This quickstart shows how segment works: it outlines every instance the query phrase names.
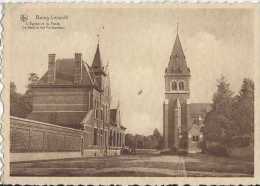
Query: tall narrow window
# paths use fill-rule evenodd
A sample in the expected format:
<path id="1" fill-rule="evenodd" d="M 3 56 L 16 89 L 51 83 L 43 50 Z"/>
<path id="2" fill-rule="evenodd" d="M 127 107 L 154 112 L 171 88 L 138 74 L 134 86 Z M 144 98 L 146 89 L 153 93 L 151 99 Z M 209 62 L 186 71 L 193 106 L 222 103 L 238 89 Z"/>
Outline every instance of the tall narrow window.
<path id="1" fill-rule="evenodd" d="M 110 130 L 109 139 L 109 146 L 112 146 L 113 135 L 112 130 Z"/>
<path id="2" fill-rule="evenodd" d="M 177 82 L 176 81 L 172 81 L 172 82 L 171 86 L 172 90 L 177 90 Z"/>
<path id="3" fill-rule="evenodd" d="M 53 112 L 55 113 L 51 113 L 49 117 L 49 122 L 53 124 L 55 124 L 57 119 L 57 113 Z"/>
<path id="4" fill-rule="evenodd" d="M 101 118 L 101 120 L 104 120 L 104 114 L 103 109 L 100 110 L 101 114 L 100 112 Z"/>
<path id="5" fill-rule="evenodd" d="M 98 109 L 95 109 L 95 118 L 98 119 Z"/>
<path id="6" fill-rule="evenodd" d="M 184 82 L 182 81 L 180 82 L 179 83 L 179 90 L 184 90 Z"/>
<path id="7" fill-rule="evenodd" d="M 97 145 L 97 128 L 94 128 L 94 141 L 93 145 Z"/>

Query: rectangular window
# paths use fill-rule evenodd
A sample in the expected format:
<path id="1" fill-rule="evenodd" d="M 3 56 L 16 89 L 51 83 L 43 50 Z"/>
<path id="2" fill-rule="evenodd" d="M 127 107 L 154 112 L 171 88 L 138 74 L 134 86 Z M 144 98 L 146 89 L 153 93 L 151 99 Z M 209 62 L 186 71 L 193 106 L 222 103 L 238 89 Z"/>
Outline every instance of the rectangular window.
<path id="1" fill-rule="evenodd" d="M 193 123 L 194 124 L 199 125 L 200 123 L 200 116 L 199 115 L 195 115 L 192 117 Z"/>
<path id="2" fill-rule="evenodd" d="M 193 136 L 192 139 L 192 141 L 196 142 L 199 141 L 199 136 Z"/>

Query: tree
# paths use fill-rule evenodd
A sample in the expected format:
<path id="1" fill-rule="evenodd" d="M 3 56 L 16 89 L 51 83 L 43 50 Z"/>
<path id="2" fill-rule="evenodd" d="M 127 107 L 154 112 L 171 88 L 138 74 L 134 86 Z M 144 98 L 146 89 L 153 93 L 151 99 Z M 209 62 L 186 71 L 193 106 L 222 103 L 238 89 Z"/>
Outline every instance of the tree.
<path id="1" fill-rule="evenodd" d="M 161 136 L 161 135 L 158 129 L 156 127 L 153 132 L 153 136 L 159 139 Z"/>
<path id="2" fill-rule="evenodd" d="M 14 82 L 10 82 L 10 115 L 13 116 L 25 118 L 31 111 L 31 105 L 27 103 L 25 96 L 21 94 L 16 92 L 16 86 Z"/>
<path id="3" fill-rule="evenodd" d="M 13 94 L 16 92 L 16 86 L 14 82 L 12 80 L 10 83 L 10 93 Z"/>
<path id="4" fill-rule="evenodd" d="M 39 79 L 39 77 L 36 73 L 33 72 L 29 73 L 29 79 L 28 77 L 29 85 L 34 83 L 38 81 Z"/>
<path id="5" fill-rule="evenodd" d="M 163 138 L 161 134 L 157 128 L 155 128 L 153 132 L 153 136 L 155 139 L 155 143 L 154 148 L 159 149 L 163 148 Z"/>
<path id="6" fill-rule="evenodd" d="M 206 141 L 217 142 L 223 144 L 227 144 L 231 138 L 230 133 L 232 127 L 232 121 L 222 114 L 217 112 L 214 110 L 212 110 L 212 111 L 208 113 L 205 119 L 204 135 Z"/>
<path id="7" fill-rule="evenodd" d="M 217 81 L 217 91 L 213 96 L 213 110 L 224 115 L 225 116 L 230 118 L 231 116 L 230 109 L 231 111 L 233 101 L 233 97 L 232 97 L 234 93 L 230 90 L 230 85 L 227 81 L 225 77 L 222 75 Z"/>
<path id="8" fill-rule="evenodd" d="M 135 135 L 130 134 L 126 134 L 125 141 L 126 146 L 128 146 L 131 148 L 136 148 L 153 149 L 159 149 L 163 147 L 163 138 L 160 133 L 158 129 L 154 129 L 153 134 L 151 135 L 146 136 L 137 134 Z"/>
<path id="9" fill-rule="evenodd" d="M 131 148 L 134 148 L 135 146 L 135 139 L 134 135 L 128 133 L 128 134 L 125 135 L 125 145 Z"/>
<path id="10" fill-rule="evenodd" d="M 251 79 L 245 78 L 243 81 L 239 94 L 236 97 L 235 102 L 233 106 L 233 116 L 234 122 L 236 126 L 237 136 L 250 136 L 251 140 L 251 142 L 253 142 L 254 132 L 254 83 Z"/>
<path id="11" fill-rule="evenodd" d="M 221 77 L 217 82 L 217 90 L 215 94 L 213 96 L 213 102 L 212 111 L 208 113 L 205 119 L 205 123 L 204 134 L 206 140 L 209 141 L 214 141 L 223 144 L 227 144 L 230 140 L 233 134 L 232 127 L 233 129 L 232 113 L 233 97 L 233 93 L 230 89 L 229 84 L 223 75 Z"/>

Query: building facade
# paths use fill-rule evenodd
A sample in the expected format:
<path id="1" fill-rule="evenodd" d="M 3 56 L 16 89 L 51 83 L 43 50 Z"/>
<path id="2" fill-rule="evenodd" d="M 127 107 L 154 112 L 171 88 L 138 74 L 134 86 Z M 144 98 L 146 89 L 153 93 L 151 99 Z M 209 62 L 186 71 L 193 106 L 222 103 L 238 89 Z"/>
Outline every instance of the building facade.
<path id="1" fill-rule="evenodd" d="M 190 83 L 191 73 L 190 69 L 187 64 L 178 33 L 177 34 L 175 41 L 170 57 L 168 65 L 165 70 L 164 79 L 165 77 L 165 99 L 163 105 L 163 124 L 164 144 L 164 148 L 178 151 L 179 150 L 184 150 L 188 152 L 201 152 L 201 148 L 200 146 L 203 139 L 203 132 L 204 120 L 206 113 L 210 111 L 211 105 L 208 103 L 188 103 L 189 98 L 190 94 Z"/>
<path id="2" fill-rule="evenodd" d="M 101 57 L 99 44 L 98 43 L 92 65 L 90 66 L 84 61 L 81 53 L 75 53 L 74 58 L 62 59 L 56 59 L 56 54 L 48 54 L 48 70 L 39 80 L 31 83 L 32 101 L 33 108 L 32 113 L 26 118 L 38 121 L 76 129 L 80 129 L 84 131 L 84 135 L 83 139 L 84 149 L 92 148 L 93 149 L 99 148 L 103 149 L 116 148 L 120 148 L 124 146 L 125 142 L 125 127 L 121 124 L 119 107 L 111 108 L 111 97 L 110 80 L 108 66 L 104 66 Z M 110 118 L 116 110 L 116 112 L 120 116 Z"/>

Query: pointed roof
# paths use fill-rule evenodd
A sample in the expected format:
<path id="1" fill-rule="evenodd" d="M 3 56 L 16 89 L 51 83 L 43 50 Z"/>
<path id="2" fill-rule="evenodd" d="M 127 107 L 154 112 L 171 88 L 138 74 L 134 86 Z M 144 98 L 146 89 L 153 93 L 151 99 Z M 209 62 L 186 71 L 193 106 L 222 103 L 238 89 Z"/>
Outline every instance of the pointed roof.
<path id="1" fill-rule="evenodd" d="M 98 42 L 96 51 L 92 65 L 92 68 L 102 68 L 103 67 L 100 53 L 99 44 Z"/>
<path id="2" fill-rule="evenodd" d="M 187 66 L 186 60 L 185 57 L 180 40 L 179 35 L 178 33 L 177 33 L 174 45 L 171 53 L 170 60 L 168 66 L 166 70 L 167 73 L 177 73 L 186 74 L 190 74 L 190 70 Z"/>
<path id="3" fill-rule="evenodd" d="M 84 71 L 83 76 L 83 80 L 84 84 L 88 84 L 93 86 L 95 82 L 94 83 L 94 79 L 92 75 L 91 74 L 91 70 L 88 64 L 87 63 L 83 63 L 83 73 Z"/>
<path id="4" fill-rule="evenodd" d="M 172 50 L 171 56 L 172 55 L 173 56 L 177 55 L 178 56 L 185 57 L 182 47 L 179 36 L 179 34 L 177 33 L 173 49 Z"/>

